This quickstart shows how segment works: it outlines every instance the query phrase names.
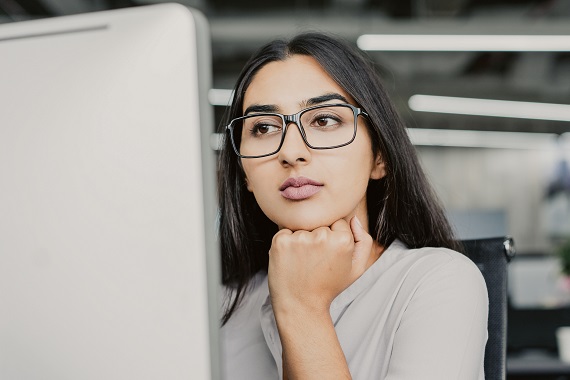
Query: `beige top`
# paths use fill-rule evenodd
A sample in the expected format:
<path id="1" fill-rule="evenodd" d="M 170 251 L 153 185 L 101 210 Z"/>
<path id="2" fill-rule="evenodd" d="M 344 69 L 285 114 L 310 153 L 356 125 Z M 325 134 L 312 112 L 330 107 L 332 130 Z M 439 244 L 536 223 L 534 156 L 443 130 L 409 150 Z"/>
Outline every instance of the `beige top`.
<path id="1" fill-rule="evenodd" d="M 443 248 L 408 249 L 401 241 L 395 241 L 367 271 L 333 301 L 330 309 L 336 332 L 350 369 L 353 379 L 426 380 L 477 380 L 484 379 L 483 363 L 487 332 L 488 297 L 484 279 L 475 264 L 462 254 Z M 240 307 L 221 331 L 224 373 L 227 380 L 262 380 L 282 378 L 281 346 L 268 293 L 267 275 L 259 272 L 253 280 L 251 288 Z"/>

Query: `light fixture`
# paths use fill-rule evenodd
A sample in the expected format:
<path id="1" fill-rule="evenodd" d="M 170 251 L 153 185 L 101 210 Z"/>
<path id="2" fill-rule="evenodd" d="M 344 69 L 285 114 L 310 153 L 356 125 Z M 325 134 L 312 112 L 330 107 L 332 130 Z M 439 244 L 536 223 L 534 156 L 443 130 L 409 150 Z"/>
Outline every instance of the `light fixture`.
<path id="1" fill-rule="evenodd" d="M 570 121 L 570 105 L 564 104 L 542 103 L 498 100 L 456 97 L 425 95 L 418 94 L 410 97 L 408 103 L 410 108 L 415 111 L 425 112 L 485 116 L 516 118 L 561 121 Z"/>
<path id="2" fill-rule="evenodd" d="M 208 92 L 208 99 L 211 105 L 218 106 L 229 106 L 233 99 L 233 90 L 223 89 L 210 89 Z"/>
<path id="3" fill-rule="evenodd" d="M 557 134 L 543 133 L 507 132 L 491 131 L 459 130 L 438 129 L 408 128 L 408 133 L 413 144 L 417 146 L 463 147 L 474 148 L 515 149 L 546 150 L 556 149 L 558 138 Z"/>
<path id="4" fill-rule="evenodd" d="M 488 51 L 553 52 L 565 52 L 570 51 L 570 35 L 461 35 L 427 34 L 365 34 L 357 38 L 357 45 L 360 49 L 368 51 Z"/>

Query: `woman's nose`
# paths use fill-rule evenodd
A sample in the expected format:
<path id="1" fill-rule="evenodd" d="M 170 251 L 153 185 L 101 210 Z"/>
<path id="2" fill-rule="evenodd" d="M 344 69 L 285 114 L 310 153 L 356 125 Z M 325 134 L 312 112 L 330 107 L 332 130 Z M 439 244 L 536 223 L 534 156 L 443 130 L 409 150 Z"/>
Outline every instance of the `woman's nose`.
<path id="1" fill-rule="evenodd" d="M 292 123 L 288 125 L 285 135 L 283 143 L 279 151 L 278 156 L 279 161 L 284 165 L 295 165 L 299 163 L 309 163 L 311 156 L 310 148 L 305 143 L 301 134 L 301 132 L 297 124 Z"/>

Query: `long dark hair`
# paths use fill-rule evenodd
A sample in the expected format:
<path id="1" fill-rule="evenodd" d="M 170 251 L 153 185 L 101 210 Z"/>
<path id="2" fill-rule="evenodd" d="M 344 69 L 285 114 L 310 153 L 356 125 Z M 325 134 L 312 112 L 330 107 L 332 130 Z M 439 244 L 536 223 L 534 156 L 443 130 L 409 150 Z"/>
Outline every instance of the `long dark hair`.
<path id="1" fill-rule="evenodd" d="M 367 196 L 370 234 L 383 246 L 388 246 L 397 238 L 411 248 L 430 246 L 445 247 L 461 251 L 443 211 L 423 172 L 406 130 L 378 77 L 372 64 L 358 51 L 333 37 L 316 33 L 307 33 L 296 36 L 289 41 L 277 40 L 265 45 L 248 61 L 238 79 L 232 104 L 225 116 L 225 124 L 234 118 L 242 116 L 244 94 L 258 70 L 270 62 L 284 60 L 293 55 L 304 55 L 313 57 L 323 68 L 369 115 L 366 122 L 371 138 L 373 151 L 380 154 L 388 172 L 383 179 L 369 181 Z M 232 149 L 230 139 L 226 137 L 219 159 L 219 180 L 220 234 L 222 261 L 222 281 L 233 289 L 233 294 L 227 301 L 222 323 L 226 323 L 238 306 L 250 280 L 259 270 L 268 270 L 268 253 L 273 236 L 277 231 L 277 226 L 265 216 L 253 196 L 246 188 L 245 176 L 239 159 Z"/>

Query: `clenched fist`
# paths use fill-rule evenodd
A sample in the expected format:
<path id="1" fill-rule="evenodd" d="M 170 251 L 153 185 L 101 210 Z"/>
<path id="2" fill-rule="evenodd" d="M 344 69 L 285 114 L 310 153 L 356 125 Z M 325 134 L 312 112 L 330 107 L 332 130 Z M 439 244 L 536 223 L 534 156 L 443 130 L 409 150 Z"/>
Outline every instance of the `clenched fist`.
<path id="1" fill-rule="evenodd" d="M 273 238 L 270 250 L 268 277 L 273 309 L 276 315 L 281 313 L 294 312 L 300 308 L 308 311 L 313 310 L 318 313 L 327 312 L 333 299 L 356 280 L 367 269 L 373 246 L 373 239 L 362 226 L 357 217 L 353 217 L 349 224 L 343 219 L 337 221 L 329 227 L 321 227 L 311 231 L 293 231 L 286 229 L 280 230 Z"/>

